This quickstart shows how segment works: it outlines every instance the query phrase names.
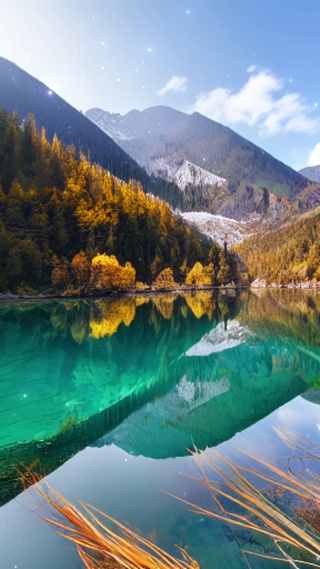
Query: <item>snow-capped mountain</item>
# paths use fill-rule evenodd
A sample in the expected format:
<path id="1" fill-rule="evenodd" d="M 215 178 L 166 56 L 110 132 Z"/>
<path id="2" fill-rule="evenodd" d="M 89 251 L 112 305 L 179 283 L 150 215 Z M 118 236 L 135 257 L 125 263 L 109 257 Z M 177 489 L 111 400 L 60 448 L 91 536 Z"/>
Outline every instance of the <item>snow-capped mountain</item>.
<path id="1" fill-rule="evenodd" d="M 175 150 L 167 152 L 167 144 L 164 149 L 159 148 L 157 157 L 156 147 L 150 154 L 145 147 L 143 152 L 140 151 L 140 147 L 145 145 L 141 131 L 144 130 L 144 135 L 148 135 L 149 141 L 155 135 L 157 138 L 160 131 L 155 133 L 153 128 L 146 130 L 128 121 L 128 115 L 123 116 L 118 113 L 114 114 L 95 108 L 87 111 L 86 116 L 119 144 L 122 148 L 130 147 L 131 156 L 137 155 L 139 164 L 147 170 L 148 174 L 152 174 L 163 178 L 178 185 L 180 189 L 184 190 L 188 185 L 200 187 L 200 188 L 213 186 L 222 187 L 226 185 L 227 180 L 199 166 L 184 158 L 181 152 Z M 160 130 L 161 124 L 162 123 L 156 123 Z M 153 142 L 150 147 L 155 147 Z"/>
<path id="2" fill-rule="evenodd" d="M 214 328 L 201 339 L 198 343 L 194 345 L 186 352 L 186 356 L 192 357 L 197 356 L 207 356 L 214 353 L 219 353 L 226 350 L 235 348 L 241 344 L 246 342 L 250 334 L 249 329 L 242 325 L 236 320 L 234 320 L 229 323 L 227 331 L 223 324 L 219 324 L 216 328 Z"/>
<path id="3" fill-rule="evenodd" d="M 136 138 L 137 134 L 128 126 L 126 125 L 125 121 L 122 116 L 118 113 L 113 114 L 103 110 L 96 108 L 94 108 L 87 111 L 86 116 L 102 130 L 109 136 L 115 140 L 130 140 Z"/>
<path id="4" fill-rule="evenodd" d="M 317 166 L 309 167 L 304 168 L 298 172 L 307 178 L 311 181 L 316 182 L 320 182 L 320 165 Z"/>
<path id="5" fill-rule="evenodd" d="M 141 111 L 133 110 L 124 115 L 114 114 L 98 109 L 89 109 L 85 115 L 105 132 L 150 174 L 156 177 L 160 176 L 170 183 L 175 183 L 183 194 L 179 196 L 167 193 L 166 198 L 170 204 L 184 211 L 204 211 L 238 219 L 248 219 L 251 213 L 263 214 L 268 213 L 271 202 L 271 192 L 281 199 L 285 198 L 291 203 L 301 190 L 308 186 L 308 180 L 261 149 L 228 128 L 198 113 L 187 114 L 162 105 Z"/>

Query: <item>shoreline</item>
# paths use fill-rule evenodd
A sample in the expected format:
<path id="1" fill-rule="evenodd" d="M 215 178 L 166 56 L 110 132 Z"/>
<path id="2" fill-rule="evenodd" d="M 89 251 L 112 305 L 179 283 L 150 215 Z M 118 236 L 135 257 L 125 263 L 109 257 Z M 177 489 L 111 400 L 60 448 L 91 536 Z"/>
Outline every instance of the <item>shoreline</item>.
<path id="1" fill-rule="evenodd" d="M 257 279 L 248 286 L 252 289 L 278 289 L 301 290 L 315 290 L 320 289 L 320 282 L 316 281 L 316 282 L 309 281 L 299 282 L 291 282 L 287 284 L 283 284 L 273 283 L 267 284 L 265 279 Z"/>
<path id="2" fill-rule="evenodd" d="M 68 294 L 56 292 L 48 293 L 43 292 L 33 294 L 27 293 L 0 293 L 0 302 L 17 301 L 35 301 L 66 300 L 75 300 L 109 298 L 134 297 L 144 295 L 152 295 L 172 293 L 190 292 L 213 291 L 224 292 L 231 291 L 246 290 L 251 287 L 248 285 L 237 285 L 231 284 L 218 287 L 210 287 L 206 286 L 198 287 L 185 287 L 163 288 L 153 289 L 153 288 L 125 290 L 121 291 L 108 291 L 97 293 L 90 293 Z"/>
<path id="3" fill-rule="evenodd" d="M 257 290 L 280 290 L 318 290 L 320 293 L 320 282 L 313 283 L 309 282 L 282 284 L 272 283 L 268 285 L 263 280 L 259 280 L 247 285 L 248 284 L 237 285 L 233 284 L 211 287 L 206 286 L 192 287 L 185 287 L 163 288 L 155 289 L 150 287 L 143 289 L 129 289 L 120 291 L 108 291 L 96 293 L 91 292 L 74 294 L 68 294 L 61 292 L 41 292 L 32 294 L 28 293 L 0 293 L 0 304 L 5 303 L 19 301 L 53 301 L 92 300 L 104 298 L 108 298 L 112 299 L 124 297 L 134 297 L 144 295 L 158 295 L 188 292 L 199 292 L 208 291 L 224 293 L 232 292 L 234 294 L 239 291 L 248 290 L 254 291 Z"/>

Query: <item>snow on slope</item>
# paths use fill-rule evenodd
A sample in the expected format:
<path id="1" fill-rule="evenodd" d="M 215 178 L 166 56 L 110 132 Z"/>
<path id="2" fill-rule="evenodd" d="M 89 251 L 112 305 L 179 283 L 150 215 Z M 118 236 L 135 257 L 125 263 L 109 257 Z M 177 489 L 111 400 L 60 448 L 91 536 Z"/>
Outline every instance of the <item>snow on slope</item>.
<path id="1" fill-rule="evenodd" d="M 241 344 L 246 342 L 249 336 L 249 330 L 234 319 L 228 325 L 227 331 L 222 323 L 220 324 L 204 336 L 198 343 L 194 345 L 186 352 L 186 356 L 207 356 L 214 353 L 219 353 L 226 350 L 234 348 Z"/>
<path id="2" fill-rule="evenodd" d="M 86 112 L 86 117 L 90 119 L 94 123 L 103 131 L 121 146 L 121 141 L 131 140 L 136 138 L 136 134 L 126 125 L 124 123 L 122 116 L 118 113 L 110 113 L 97 108 L 93 108 Z"/>
<path id="3" fill-rule="evenodd" d="M 257 231 L 256 226 L 257 219 L 253 219 L 249 221 L 238 221 L 218 215 L 214 215 L 206 212 L 179 212 L 182 217 L 189 223 L 194 224 L 198 229 L 200 231 L 212 239 L 221 246 L 224 244 L 225 236 L 227 236 L 228 245 L 235 243 L 241 243 L 244 239 Z"/>
<path id="4" fill-rule="evenodd" d="M 157 175 L 163 176 L 170 181 L 176 183 L 183 191 L 188 184 L 199 187 L 214 186 L 216 185 L 220 187 L 225 185 L 227 181 L 224 179 L 186 160 L 184 160 L 180 163 L 170 157 L 162 157 L 160 158 L 154 158 L 151 163 L 148 164 L 148 169 L 152 170 L 153 173 Z"/>

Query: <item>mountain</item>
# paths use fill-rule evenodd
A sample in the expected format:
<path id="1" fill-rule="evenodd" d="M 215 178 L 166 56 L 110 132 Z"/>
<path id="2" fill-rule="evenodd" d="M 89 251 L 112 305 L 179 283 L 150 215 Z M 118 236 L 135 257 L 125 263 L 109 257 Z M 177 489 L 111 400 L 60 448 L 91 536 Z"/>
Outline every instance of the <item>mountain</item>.
<path id="1" fill-rule="evenodd" d="M 161 192 L 160 183 L 156 186 L 155 181 L 148 176 L 143 168 L 136 163 L 114 140 L 104 133 L 81 113 L 74 108 L 47 86 L 20 68 L 15 64 L 5 59 L 0 57 L 0 106 L 8 113 L 16 112 L 21 121 L 30 114 L 34 115 L 38 129 L 44 127 L 49 141 L 53 139 L 55 132 L 63 145 L 74 145 L 77 151 L 81 151 L 85 156 L 89 156 L 92 162 L 96 162 L 119 178 L 125 180 L 136 179 L 142 183 L 146 191 L 152 191 L 156 194 Z"/>
<path id="2" fill-rule="evenodd" d="M 303 176 L 307 178 L 311 181 L 316 182 L 320 182 L 320 165 L 317 166 L 309 167 L 304 168 L 298 172 L 303 175 Z"/>
<path id="3" fill-rule="evenodd" d="M 84 157 L 77 157 L 73 148 L 66 148 L 55 138 L 51 144 L 36 128 L 33 118 L 29 116 L 21 125 L 16 115 L 12 116 L 0 109 L 0 292 L 43 289 L 51 283 L 55 286 L 65 285 L 70 279 L 75 266 L 87 267 L 89 271 L 75 270 L 81 279 L 77 281 L 81 287 L 84 283 L 102 286 L 104 290 L 109 289 L 111 283 L 101 281 L 102 274 L 119 275 L 119 263 L 130 279 L 151 283 L 164 270 L 172 269 L 177 283 L 185 280 L 187 267 L 191 269 L 196 262 L 213 262 L 218 277 L 226 260 L 219 248 L 190 228 L 179 215 L 174 214 L 167 203 L 143 191 L 140 183 L 132 180 L 127 183 L 95 164 L 91 165 Z M 95 262 L 99 268 L 96 277 L 92 278 Z M 117 285 L 129 284 L 126 278 L 119 280 Z M 112 266 L 105 274 L 105 269 L 110 260 Z"/>
<path id="4" fill-rule="evenodd" d="M 299 192 L 308 185 L 307 179 L 230 129 L 197 113 L 189 115 L 165 106 L 151 107 L 143 111 L 133 110 L 123 116 L 98 109 L 89 109 L 85 115 L 111 137 L 142 166 L 146 168 L 149 174 L 160 175 L 184 188 L 184 200 L 182 210 L 204 210 L 237 218 L 252 212 L 263 213 L 270 209 L 273 195 L 292 201 Z M 181 170 L 192 172 L 189 176 L 180 176 Z M 195 196 L 195 188 L 199 192 Z"/>
<path id="5" fill-rule="evenodd" d="M 70 105 L 48 87 L 6 59 L 0 57 L 0 105 L 6 112 L 18 114 L 20 122 L 30 114 L 34 115 L 38 129 L 44 127 L 50 142 L 56 134 L 65 145 L 71 145 L 120 179 L 127 181 L 135 179 L 141 182 L 145 192 L 154 194 L 182 211 L 205 211 L 239 219 L 249 217 L 253 213 L 263 214 L 271 211 L 276 217 L 283 206 L 284 197 L 292 201 L 300 190 L 306 188 L 309 182 L 305 178 L 227 128 L 196 113 L 188 115 L 167 107 L 154 107 L 141 112 L 134 110 L 124 116 L 111 114 L 97 109 L 91 109 L 85 116 Z"/>

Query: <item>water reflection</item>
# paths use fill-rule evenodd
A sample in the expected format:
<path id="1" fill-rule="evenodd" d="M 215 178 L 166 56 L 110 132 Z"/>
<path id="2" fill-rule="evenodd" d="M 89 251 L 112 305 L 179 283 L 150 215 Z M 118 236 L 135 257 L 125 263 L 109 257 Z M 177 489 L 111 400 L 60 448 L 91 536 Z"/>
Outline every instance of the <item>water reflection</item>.
<path id="1" fill-rule="evenodd" d="M 217 445 L 262 418 L 312 385 L 320 376 L 320 359 L 318 323 L 320 302 L 318 295 L 286 291 L 266 291 L 262 297 L 245 292 L 239 297 L 222 297 L 205 290 L 204 292 L 126 298 L 8 305 L 0 307 L 0 338 L 2 349 L 0 376 L 2 399 L 0 415 L 0 450 L 1 502 L 5 502 L 21 490 L 15 467 L 20 462 L 51 471 L 81 449 L 99 439 L 98 446 L 113 443 L 131 453 L 156 458 L 183 456 L 194 443 L 200 448 Z"/>

